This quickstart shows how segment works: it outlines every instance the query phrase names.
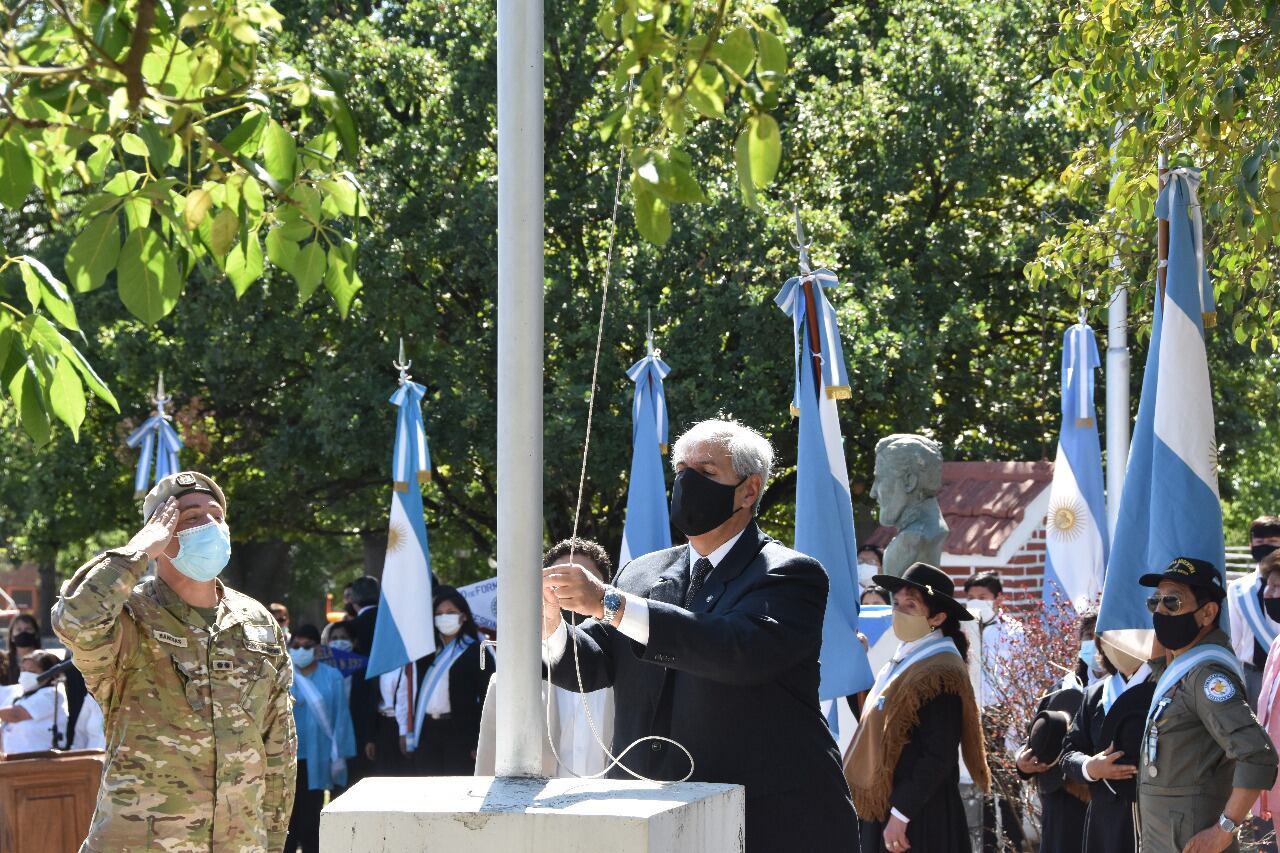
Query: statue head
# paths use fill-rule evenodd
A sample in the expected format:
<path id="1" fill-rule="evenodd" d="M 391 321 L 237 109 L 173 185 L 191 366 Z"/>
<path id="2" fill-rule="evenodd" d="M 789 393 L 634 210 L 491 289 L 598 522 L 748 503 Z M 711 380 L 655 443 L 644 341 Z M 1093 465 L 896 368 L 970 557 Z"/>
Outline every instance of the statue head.
<path id="1" fill-rule="evenodd" d="M 907 509 L 935 496 L 942 486 L 942 457 L 940 444 L 923 436 L 908 434 L 894 434 L 880 440 L 876 447 L 874 478 L 871 496 L 879 504 L 879 521 L 886 526 L 898 526 Z"/>

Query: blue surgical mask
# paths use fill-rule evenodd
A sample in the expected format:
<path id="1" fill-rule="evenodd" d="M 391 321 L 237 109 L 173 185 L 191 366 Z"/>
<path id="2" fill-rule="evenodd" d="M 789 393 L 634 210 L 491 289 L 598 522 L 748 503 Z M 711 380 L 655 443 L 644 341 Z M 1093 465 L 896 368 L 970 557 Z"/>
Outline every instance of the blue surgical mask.
<path id="1" fill-rule="evenodd" d="M 328 645 L 333 650 L 347 652 L 351 652 L 353 649 L 352 641 L 347 639 L 337 639 L 335 640 L 331 640 Z"/>
<path id="2" fill-rule="evenodd" d="M 303 648 L 299 647 L 290 649 L 289 653 L 295 667 L 299 669 L 303 669 L 311 665 L 315 660 L 315 652 L 314 648 Z"/>
<path id="3" fill-rule="evenodd" d="M 1081 647 L 1078 655 L 1079 660 L 1092 670 L 1102 669 L 1096 662 L 1096 649 L 1095 640 L 1091 639 L 1081 641 Z"/>
<path id="4" fill-rule="evenodd" d="M 178 555 L 172 559 L 173 564 L 182 574 L 196 581 L 209 581 L 217 577 L 228 563 L 231 550 L 229 530 L 224 523 L 211 522 L 200 526 L 181 531 L 177 534 L 180 545 Z"/>

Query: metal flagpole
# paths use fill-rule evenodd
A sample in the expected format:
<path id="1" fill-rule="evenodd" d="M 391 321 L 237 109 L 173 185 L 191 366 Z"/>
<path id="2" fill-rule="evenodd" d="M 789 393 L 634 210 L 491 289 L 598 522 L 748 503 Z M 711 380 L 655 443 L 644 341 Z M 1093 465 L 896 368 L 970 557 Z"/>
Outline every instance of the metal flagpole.
<path id="1" fill-rule="evenodd" d="M 1128 460 L 1131 428 L 1130 407 L 1130 358 L 1127 341 L 1128 305 L 1127 286 L 1119 286 L 1113 293 L 1108 308 L 1108 326 L 1106 364 L 1106 510 L 1110 541 L 1114 540 Z M 1119 271 L 1121 265 L 1118 245 L 1111 262 L 1112 269 Z M 1119 141 L 1122 125 L 1118 120 L 1115 128 L 1114 141 Z M 1115 156 L 1113 148 L 1112 160 L 1114 169 Z M 1118 174 L 1113 172 L 1113 184 Z"/>
<path id="2" fill-rule="evenodd" d="M 503 674 L 497 690 L 496 774 L 530 777 L 540 774 L 542 754 L 540 698 L 543 422 L 543 48 L 543 0 L 497 0 L 498 244 L 497 541 L 498 579 L 498 632 L 502 645 Z"/>
<path id="3" fill-rule="evenodd" d="M 807 326 L 814 374 L 814 386 L 820 400 L 824 390 L 822 371 L 822 345 L 813 288 L 814 284 L 808 250 L 810 244 L 806 239 L 798 205 L 795 210 L 796 246 L 799 252 L 799 264 L 801 272 L 803 292 L 805 301 Z"/>

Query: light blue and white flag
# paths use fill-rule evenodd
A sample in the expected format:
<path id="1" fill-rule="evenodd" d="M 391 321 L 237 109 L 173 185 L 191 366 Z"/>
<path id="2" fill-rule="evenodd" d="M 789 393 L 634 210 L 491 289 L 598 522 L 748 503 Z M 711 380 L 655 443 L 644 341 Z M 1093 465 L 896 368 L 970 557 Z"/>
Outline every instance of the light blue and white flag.
<path id="1" fill-rule="evenodd" d="M 1114 540 L 1110 551 L 1097 630 L 1115 632 L 1150 631 L 1151 617 L 1144 600 L 1151 591 L 1137 585 L 1141 574 L 1162 571 L 1176 556 L 1204 559 L 1223 572 L 1225 557 L 1217 477 L 1217 450 L 1210 380 L 1204 337 L 1204 322 L 1213 315 L 1212 297 L 1204 257 L 1197 170 L 1180 169 L 1170 172 L 1157 204 L 1157 215 L 1170 221 L 1169 258 L 1164 299 L 1157 293 L 1152 337 Z"/>
<path id="2" fill-rule="evenodd" d="M 1095 372 L 1100 363 L 1094 332 L 1082 322 L 1070 327 L 1064 335 L 1061 377 L 1061 398 L 1062 420 L 1046 521 L 1047 555 L 1044 592 L 1045 604 L 1054 605 L 1064 597 L 1079 611 L 1095 606 L 1101 593 L 1108 543 L 1106 528 L 1102 462 L 1094 404 Z"/>
<path id="3" fill-rule="evenodd" d="M 630 368 L 627 375 L 635 384 L 632 412 L 633 416 L 633 452 L 621 549 L 618 566 L 625 566 L 634 557 L 671 547 L 669 512 L 662 456 L 666 453 L 669 426 L 663 382 L 671 369 L 654 349 L 650 338 L 647 345 L 647 354 Z"/>
<path id="4" fill-rule="evenodd" d="M 776 297 L 776 303 L 793 318 L 797 372 L 797 389 L 793 406 L 798 409 L 800 419 L 796 490 L 795 549 L 820 561 L 828 574 L 829 584 L 820 657 L 821 670 L 820 699 L 849 696 L 869 688 L 874 680 L 863 648 L 858 638 L 859 593 L 857 555 L 849 482 L 835 398 L 849 395 L 835 314 L 822 289 L 836 285 L 835 275 L 823 269 L 811 275 L 802 259 L 803 276 L 790 279 Z M 803 286 L 809 282 L 820 337 L 821 371 L 815 370 L 807 316 L 809 309 Z M 843 386 L 832 386 L 828 382 L 843 382 Z"/>
<path id="5" fill-rule="evenodd" d="M 134 479 L 134 497 L 145 497 L 153 484 L 170 475 L 180 472 L 179 452 L 183 445 L 181 438 L 170 422 L 171 418 L 166 409 L 171 398 L 165 394 L 163 375 L 158 378 L 156 394 L 152 399 L 157 411 L 130 434 L 125 441 L 130 448 L 141 448 Z"/>
<path id="6" fill-rule="evenodd" d="M 369 678 L 394 670 L 435 651 L 430 560 L 420 484 L 430 480 L 430 460 L 422 419 L 421 402 L 426 390 L 423 386 L 405 379 L 389 401 L 399 409 L 392 465 L 394 483 L 387 547 L 381 585 L 381 598 L 369 662 L 366 673 Z"/>

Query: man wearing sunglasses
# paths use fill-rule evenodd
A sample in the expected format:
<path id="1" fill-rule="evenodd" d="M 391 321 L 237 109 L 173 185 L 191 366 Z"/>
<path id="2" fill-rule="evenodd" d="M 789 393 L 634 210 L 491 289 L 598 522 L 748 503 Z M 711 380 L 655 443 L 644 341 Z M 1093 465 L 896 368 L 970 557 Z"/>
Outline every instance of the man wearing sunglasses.
<path id="1" fill-rule="evenodd" d="M 1152 671 L 1158 681 L 1147 715 L 1138 768 L 1138 797 L 1143 851 L 1206 853 L 1239 849 L 1237 831 L 1262 789 L 1270 788 L 1277 775 L 1277 755 L 1270 738 L 1255 719 L 1246 700 L 1242 671 L 1226 633 L 1218 625 L 1225 592 L 1221 572 L 1211 562 L 1180 556 L 1161 573 L 1141 576 L 1141 585 L 1156 588 L 1148 600 L 1157 642 Z"/>

